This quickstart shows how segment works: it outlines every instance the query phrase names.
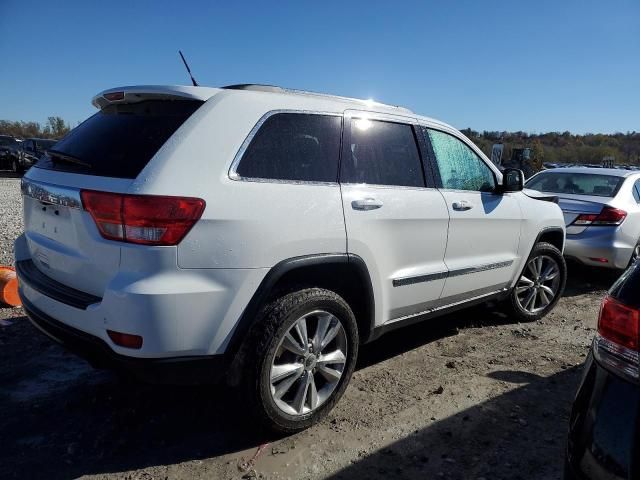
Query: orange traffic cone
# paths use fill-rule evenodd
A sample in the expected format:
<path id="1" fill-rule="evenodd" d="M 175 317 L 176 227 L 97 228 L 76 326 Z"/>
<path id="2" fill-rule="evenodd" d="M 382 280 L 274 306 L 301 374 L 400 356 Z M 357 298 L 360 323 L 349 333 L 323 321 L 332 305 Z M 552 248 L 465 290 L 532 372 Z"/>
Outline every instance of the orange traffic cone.
<path id="1" fill-rule="evenodd" d="M 0 266 L 0 304 L 3 303 L 13 307 L 22 305 L 18 293 L 18 281 L 14 269 L 10 267 Z"/>

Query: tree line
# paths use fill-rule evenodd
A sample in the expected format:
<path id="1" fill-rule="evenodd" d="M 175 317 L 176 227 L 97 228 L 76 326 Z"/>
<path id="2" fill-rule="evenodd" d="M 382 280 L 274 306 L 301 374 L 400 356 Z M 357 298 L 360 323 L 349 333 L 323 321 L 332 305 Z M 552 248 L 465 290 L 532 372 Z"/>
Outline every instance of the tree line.
<path id="1" fill-rule="evenodd" d="M 640 132 L 633 131 L 628 133 L 596 134 L 589 133 L 582 135 L 573 134 L 567 131 L 532 134 L 520 131 L 514 132 L 485 131 L 481 132 L 469 129 L 465 129 L 461 131 L 468 137 L 486 154 L 490 157 L 492 145 L 496 143 L 504 143 L 503 159 L 510 159 L 512 148 L 531 148 L 534 157 L 538 163 L 564 163 L 601 164 L 604 159 L 613 158 L 616 165 L 640 165 Z"/>
<path id="2" fill-rule="evenodd" d="M 37 122 L 14 121 L 0 120 L 0 135 L 9 135 L 20 139 L 31 138 L 59 139 L 69 132 L 71 128 L 61 117 L 51 115 L 48 119 L 46 124 L 42 125 Z"/>

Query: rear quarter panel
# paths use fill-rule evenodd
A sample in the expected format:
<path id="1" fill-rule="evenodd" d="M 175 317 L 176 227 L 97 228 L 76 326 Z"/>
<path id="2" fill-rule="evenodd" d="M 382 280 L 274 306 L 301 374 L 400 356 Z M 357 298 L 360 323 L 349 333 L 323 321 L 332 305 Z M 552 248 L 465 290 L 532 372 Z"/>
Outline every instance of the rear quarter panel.
<path id="1" fill-rule="evenodd" d="M 131 187 L 131 193 L 192 196 L 205 199 L 206 207 L 201 219 L 178 246 L 178 266 L 182 268 L 262 268 L 271 267 L 283 259 L 309 254 L 346 252 L 346 236 L 339 184 L 310 184 L 233 180 L 229 178 L 229 169 L 237 152 L 260 118 L 269 111 L 291 108 L 302 110 L 335 112 L 335 106 L 317 99 L 304 99 L 288 103 L 278 95 L 257 95 L 247 92 L 241 95 L 222 92 L 211 98 L 174 134 L 142 172 Z"/>

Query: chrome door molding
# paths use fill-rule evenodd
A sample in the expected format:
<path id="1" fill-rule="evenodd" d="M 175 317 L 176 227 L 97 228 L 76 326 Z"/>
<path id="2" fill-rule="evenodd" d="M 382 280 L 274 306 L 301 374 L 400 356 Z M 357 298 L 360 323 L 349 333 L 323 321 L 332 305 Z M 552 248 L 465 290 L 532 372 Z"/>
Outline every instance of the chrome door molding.
<path id="1" fill-rule="evenodd" d="M 501 268 L 505 268 L 510 266 L 514 263 L 514 259 L 508 261 L 498 262 L 489 264 L 485 264 L 477 266 L 458 269 L 445 272 L 439 272 L 430 274 L 413 276 L 398 278 L 392 280 L 393 287 L 398 287 L 436 280 L 481 272 Z"/>

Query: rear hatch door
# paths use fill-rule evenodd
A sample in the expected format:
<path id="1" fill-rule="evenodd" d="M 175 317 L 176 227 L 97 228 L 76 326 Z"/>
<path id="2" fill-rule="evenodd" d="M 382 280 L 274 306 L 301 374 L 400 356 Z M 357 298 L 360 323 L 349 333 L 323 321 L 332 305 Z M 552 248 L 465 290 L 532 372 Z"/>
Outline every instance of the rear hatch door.
<path id="1" fill-rule="evenodd" d="M 163 145 L 203 102 L 191 99 L 161 99 L 156 91 L 151 99 L 146 99 L 138 92 L 133 103 L 104 103 L 101 110 L 77 127 L 48 151 L 23 179 L 22 189 L 24 202 L 25 233 L 32 259 L 38 269 L 47 276 L 69 287 L 101 297 L 107 285 L 119 270 L 121 243 L 102 238 L 91 216 L 82 208 L 81 193 L 82 189 L 127 193 L 135 179 Z"/>

